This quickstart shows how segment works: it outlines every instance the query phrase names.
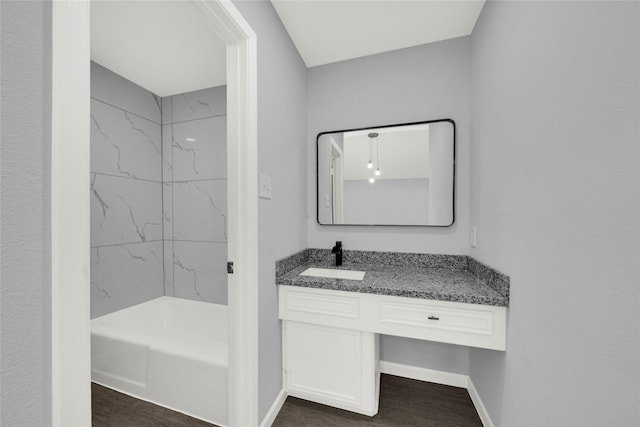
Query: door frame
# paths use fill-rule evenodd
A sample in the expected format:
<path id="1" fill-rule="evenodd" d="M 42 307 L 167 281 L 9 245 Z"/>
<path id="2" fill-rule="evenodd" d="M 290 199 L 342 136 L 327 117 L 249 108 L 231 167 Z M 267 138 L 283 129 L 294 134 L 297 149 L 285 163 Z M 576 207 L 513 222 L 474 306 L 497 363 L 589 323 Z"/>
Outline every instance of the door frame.
<path id="1" fill-rule="evenodd" d="M 90 234 L 89 181 L 90 151 L 90 17 L 89 0 L 55 0 L 52 6 L 52 137 L 51 184 L 52 330 L 52 423 L 54 427 L 87 426 L 91 425 L 90 358 L 90 273 L 89 238 Z M 189 0 L 197 8 L 222 40 L 227 43 L 227 144 L 229 232 L 228 252 L 230 261 L 234 262 L 234 274 L 228 275 L 229 333 L 229 426 L 258 426 L 258 236 L 257 99 L 257 52 L 256 35 L 230 0 Z"/>
<path id="2" fill-rule="evenodd" d="M 343 194 L 344 190 L 344 165 L 343 152 L 332 137 L 331 141 L 330 154 L 330 159 L 332 178 L 331 186 L 332 200 L 332 214 L 333 224 L 344 224 L 344 198 Z"/>

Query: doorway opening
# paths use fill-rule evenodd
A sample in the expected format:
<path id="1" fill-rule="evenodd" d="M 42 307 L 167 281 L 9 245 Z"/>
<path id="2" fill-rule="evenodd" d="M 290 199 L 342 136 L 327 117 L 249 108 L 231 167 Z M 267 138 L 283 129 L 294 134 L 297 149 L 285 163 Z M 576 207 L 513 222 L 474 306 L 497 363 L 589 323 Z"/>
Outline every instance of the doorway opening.
<path id="1" fill-rule="evenodd" d="M 89 39 L 90 27 L 88 2 L 53 2 L 52 204 L 52 295 L 52 394 L 53 422 L 54 426 L 85 425 L 90 424 L 89 279 L 89 158 Z M 229 425 L 254 425 L 258 423 L 257 406 L 257 230 L 256 65 L 256 41 L 254 32 L 230 2 L 193 0 L 188 3 L 197 9 L 227 46 L 227 135 L 229 143 L 227 157 L 228 183 L 229 235 L 235 236 L 228 244 L 229 259 L 237 265 L 234 274 L 229 275 Z"/>

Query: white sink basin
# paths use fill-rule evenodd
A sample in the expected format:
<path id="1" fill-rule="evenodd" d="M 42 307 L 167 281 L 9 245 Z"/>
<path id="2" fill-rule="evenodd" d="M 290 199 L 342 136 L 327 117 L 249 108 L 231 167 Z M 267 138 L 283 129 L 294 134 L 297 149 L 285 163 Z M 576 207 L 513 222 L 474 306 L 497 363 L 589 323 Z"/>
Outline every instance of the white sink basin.
<path id="1" fill-rule="evenodd" d="M 312 276 L 317 277 L 332 278 L 352 280 L 363 280 L 365 273 L 364 271 L 346 270 L 335 269 L 317 268 L 309 268 L 299 274 L 302 276 Z"/>

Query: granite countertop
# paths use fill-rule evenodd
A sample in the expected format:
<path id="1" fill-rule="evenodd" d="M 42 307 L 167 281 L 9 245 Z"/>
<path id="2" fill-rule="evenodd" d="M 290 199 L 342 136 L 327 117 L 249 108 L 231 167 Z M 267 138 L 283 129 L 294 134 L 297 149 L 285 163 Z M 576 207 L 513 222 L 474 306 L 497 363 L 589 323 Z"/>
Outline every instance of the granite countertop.
<path id="1" fill-rule="evenodd" d="M 345 251 L 345 261 L 341 267 L 333 266 L 330 251 L 319 249 L 308 249 L 278 262 L 276 269 L 276 284 L 285 285 L 397 296 L 426 299 L 509 307 L 509 278 L 501 273 L 484 265 L 469 257 L 456 255 L 409 254 L 357 251 Z M 327 268 L 366 271 L 363 281 L 307 276 L 298 275 L 309 267 Z"/>

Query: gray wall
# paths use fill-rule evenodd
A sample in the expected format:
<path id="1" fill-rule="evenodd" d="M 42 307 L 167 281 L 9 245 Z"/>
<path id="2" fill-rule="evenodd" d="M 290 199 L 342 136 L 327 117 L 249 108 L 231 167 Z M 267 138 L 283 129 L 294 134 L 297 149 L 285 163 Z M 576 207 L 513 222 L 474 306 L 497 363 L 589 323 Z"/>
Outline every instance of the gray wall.
<path id="1" fill-rule="evenodd" d="M 220 86 L 162 98 L 163 182 L 163 200 L 165 295 L 222 304 L 227 304 L 227 189 L 226 86 Z"/>
<path id="2" fill-rule="evenodd" d="M 346 249 L 466 254 L 468 242 L 469 88 L 469 38 L 464 37 L 310 68 L 308 72 L 308 128 L 306 142 L 308 149 L 308 230 L 310 247 L 331 248 L 336 240 L 342 240 Z M 436 119 L 451 118 L 456 121 L 458 131 L 456 185 L 456 223 L 451 227 L 443 228 L 387 227 L 374 230 L 354 227 L 327 227 L 316 224 L 316 174 L 315 143 L 318 132 Z"/>
<path id="3" fill-rule="evenodd" d="M 282 388 L 281 337 L 280 323 L 277 316 L 277 288 L 275 284 L 275 260 L 307 248 L 306 229 L 307 195 L 307 146 L 304 142 L 306 137 L 306 68 L 269 0 L 251 1 L 234 1 L 234 3 L 256 33 L 258 46 L 258 124 L 259 170 L 272 177 L 273 198 L 269 200 L 260 199 L 259 204 L 259 287 L 259 414 L 262 419 Z"/>
<path id="4" fill-rule="evenodd" d="M 0 320 L 0 426 L 45 426 L 51 424 L 51 308 L 50 170 L 51 154 L 51 2 L 1 1 L 0 21 L 1 129 L 0 167 L 1 171 L 0 210 L 1 257 Z"/>
<path id="5" fill-rule="evenodd" d="M 470 254 L 512 276 L 506 353 L 472 349 L 470 356 L 470 375 L 496 426 L 640 426 L 640 336 L 639 203 L 640 179 L 640 2 L 487 2 L 472 35 L 472 80 L 471 223 L 478 225 L 478 246 Z"/>
<path id="6" fill-rule="evenodd" d="M 330 248 L 339 239 L 347 249 L 458 254 L 466 254 L 468 249 L 469 186 L 468 181 L 469 153 L 469 70 L 470 64 L 469 37 L 464 37 L 311 68 L 308 72 L 308 126 L 306 142 L 308 148 L 307 173 L 309 184 L 307 188 L 309 247 Z M 385 227 L 369 228 L 320 226 L 316 223 L 315 144 L 317 134 L 325 131 L 428 120 L 450 118 L 456 122 L 458 134 L 456 172 L 456 223 L 448 228 Z M 383 335 L 381 342 L 381 360 L 464 374 L 468 373 L 468 348 L 414 340 L 392 339 Z"/>
<path id="7" fill-rule="evenodd" d="M 99 65 L 91 62 L 91 216 L 91 318 L 96 317 L 164 295 L 163 274 L 162 182 L 161 111 L 160 98 L 143 88 Z"/>

